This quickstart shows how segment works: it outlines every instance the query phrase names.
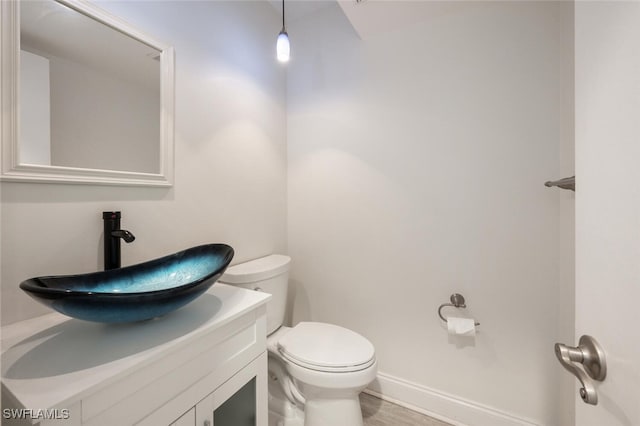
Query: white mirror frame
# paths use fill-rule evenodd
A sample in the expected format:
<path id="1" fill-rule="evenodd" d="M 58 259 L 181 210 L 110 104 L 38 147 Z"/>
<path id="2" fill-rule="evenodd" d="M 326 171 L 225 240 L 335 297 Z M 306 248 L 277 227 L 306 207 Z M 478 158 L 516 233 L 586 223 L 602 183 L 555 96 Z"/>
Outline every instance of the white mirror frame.
<path id="1" fill-rule="evenodd" d="M 19 95 L 20 5 L 19 1 L 8 1 L 0 0 L 0 106 L 1 166 L 0 181 L 17 181 L 85 184 L 149 186 L 169 186 L 173 185 L 174 169 L 174 49 L 155 40 L 114 16 L 84 0 L 55 0 L 114 29 L 155 48 L 161 52 L 160 61 L 161 79 L 160 160 L 160 173 L 146 173 L 54 166 L 19 164 L 19 123 L 20 99 Z"/>

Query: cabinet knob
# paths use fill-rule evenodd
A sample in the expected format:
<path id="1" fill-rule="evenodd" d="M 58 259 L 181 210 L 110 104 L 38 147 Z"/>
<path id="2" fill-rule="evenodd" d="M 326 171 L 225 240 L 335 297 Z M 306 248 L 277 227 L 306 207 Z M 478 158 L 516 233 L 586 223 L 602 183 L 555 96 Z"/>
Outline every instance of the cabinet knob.
<path id="1" fill-rule="evenodd" d="M 204 426 L 211 426 L 211 422 L 209 420 L 205 420 L 204 422 Z"/>

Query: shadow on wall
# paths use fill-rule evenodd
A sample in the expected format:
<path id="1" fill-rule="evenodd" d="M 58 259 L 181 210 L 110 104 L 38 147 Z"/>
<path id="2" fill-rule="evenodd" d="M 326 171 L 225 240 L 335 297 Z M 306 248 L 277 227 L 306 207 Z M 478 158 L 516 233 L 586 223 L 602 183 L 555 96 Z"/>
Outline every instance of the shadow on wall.
<path id="1" fill-rule="evenodd" d="M 287 310 L 285 314 L 285 323 L 292 326 L 301 321 L 310 321 L 313 319 L 311 313 L 308 292 L 303 283 L 300 281 L 290 278 L 289 283 L 289 288 L 287 298 Z"/>

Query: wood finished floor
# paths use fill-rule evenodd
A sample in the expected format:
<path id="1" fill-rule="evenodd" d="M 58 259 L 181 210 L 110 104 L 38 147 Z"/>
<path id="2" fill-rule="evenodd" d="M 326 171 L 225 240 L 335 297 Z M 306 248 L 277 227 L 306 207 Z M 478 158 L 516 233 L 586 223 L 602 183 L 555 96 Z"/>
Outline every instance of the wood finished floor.
<path id="1" fill-rule="evenodd" d="M 360 399 L 364 422 L 364 426 L 451 426 L 450 424 L 440 421 L 397 405 L 367 394 L 361 392 Z"/>

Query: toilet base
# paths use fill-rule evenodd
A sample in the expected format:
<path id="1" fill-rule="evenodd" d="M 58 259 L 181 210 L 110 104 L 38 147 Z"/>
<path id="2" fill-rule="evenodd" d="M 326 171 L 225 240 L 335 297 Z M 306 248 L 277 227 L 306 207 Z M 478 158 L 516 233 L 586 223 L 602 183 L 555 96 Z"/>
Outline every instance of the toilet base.
<path id="1" fill-rule="evenodd" d="M 269 426 L 363 426 L 363 421 L 359 398 L 360 392 L 375 379 L 377 372 L 377 362 L 374 358 L 364 369 L 345 372 L 330 372 L 306 368 L 282 358 L 275 346 L 269 348 Z M 276 333 L 267 339 L 273 342 L 278 342 Z"/>
<path id="2" fill-rule="evenodd" d="M 296 418 L 288 418 L 284 417 L 278 413 L 269 410 L 268 426 L 304 426 L 304 419 Z"/>
<path id="3" fill-rule="evenodd" d="M 305 419 L 304 426 L 317 426 L 338 425 L 363 426 L 363 420 L 358 395 L 354 397 L 341 399 L 307 399 L 305 406 Z"/>
<path id="4" fill-rule="evenodd" d="M 358 395 L 327 399 L 320 397 L 307 399 L 304 409 L 291 403 L 286 397 L 280 384 L 275 377 L 270 377 L 268 388 L 268 403 L 269 409 L 268 426 L 317 426 L 338 425 L 363 426 L 361 408 Z"/>
<path id="5" fill-rule="evenodd" d="M 268 426 L 304 426 L 304 413 L 301 408 L 291 403 L 285 395 L 280 384 L 274 376 L 270 374 L 268 386 Z"/>
<path id="6" fill-rule="evenodd" d="M 363 426 L 363 421 L 360 404 L 358 398 L 354 399 L 330 400 L 313 400 L 307 401 L 304 411 L 291 405 L 286 399 L 281 399 L 270 395 L 269 400 L 268 426 L 317 426 L 338 425 Z"/>

